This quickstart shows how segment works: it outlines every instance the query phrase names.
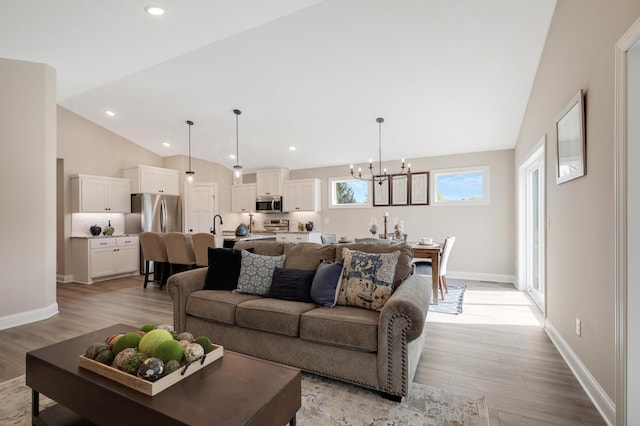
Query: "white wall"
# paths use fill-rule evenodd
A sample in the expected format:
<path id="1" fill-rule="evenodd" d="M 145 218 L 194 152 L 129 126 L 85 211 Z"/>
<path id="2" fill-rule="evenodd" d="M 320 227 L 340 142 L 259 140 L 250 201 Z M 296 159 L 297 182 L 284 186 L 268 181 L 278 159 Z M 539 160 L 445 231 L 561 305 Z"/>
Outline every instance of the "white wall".
<path id="1" fill-rule="evenodd" d="M 402 206 L 374 207 L 363 209 L 328 209 L 328 178 L 349 176 L 349 163 L 343 166 L 297 170 L 290 170 L 290 179 L 318 178 L 322 179 L 322 202 L 323 214 L 299 213 L 292 215 L 292 222 L 314 220 L 314 229 L 340 236 L 369 237 L 368 224 L 373 216 L 382 227 L 384 212 L 389 211 L 388 232 L 393 232 L 393 219 L 397 217 L 402 220 L 409 240 L 417 241 L 420 237 L 431 237 L 439 241 L 450 235 L 458 237 L 448 266 L 452 277 L 463 277 L 510 282 L 514 281 L 515 261 L 515 223 L 514 219 L 515 201 L 514 150 L 502 150 L 445 156 L 411 159 L 412 171 L 417 172 L 439 169 L 490 165 L 491 201 L 489 205 L 473 206 Z M 399 162 L 388 161 L 382 165 L 391 172 L 399 168 Z"/>
<path id="2" fill-rule="evenodd" d="M 581 376 L 590 387 L 589 391 L 602 401 L 605 414 L 611 415 L 610 402 L 615 400 L 615 340 L 614 179 L 613 161 L 614 157 L 614 46 L 640 14 L 640 3 L 636 0 L 558 0 L 516 146 L 516 165 L 543 135 L 547 134 L 547 215 L 550 219 L 550 228 L 547 233 L 547 301 L 546 305 L 548 329 L 552 329 L 563 353 L 580 372 Z M 558 185 L 555 178 L 556 147 L 555 118 L 579 89 L 585 90 L 586 124 L 586 176 Z M 578 337 L 575 332 L 576 317 L 582 321 L 582 334 Z"/>
<path id="3" fill-rule="evenodd" d="M 0 329 L 50 317 L 57 312 L 55 275 L 56 269 L 56 92 L 55 70 L 43 64 L 0 59 L 0 138 L 0 156 L 2 163 L 0 178 L 4 184 L 0 222 L 4 228 L 0 244 L 0 269 L 2 276 L 0 283 Z"/>

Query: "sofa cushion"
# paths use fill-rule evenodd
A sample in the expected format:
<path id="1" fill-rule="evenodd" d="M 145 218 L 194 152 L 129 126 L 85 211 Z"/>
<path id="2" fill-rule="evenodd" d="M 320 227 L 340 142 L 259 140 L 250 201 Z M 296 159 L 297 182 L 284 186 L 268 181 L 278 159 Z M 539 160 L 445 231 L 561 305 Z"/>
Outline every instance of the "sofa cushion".
<path id="1" fill-rule="evenodd" d="M 311 303 L 295 302 L 269 298 L 262 298 L 248 301 L 239 305 L 236 310 L 236 324 L 242 327 L 296 337 L 299 336 L 299 332 L 300 316 L 309 310 L 316 309 L 315 305 Z"/>
<path id="2" fill-rule="evenodd" d="M 274 272 L 271 286 L 267 297 L 287 300 L 312 303 L 310 292 L 313 279 L 315 274 L 315 270 L 286 269 L 277 267 Z"/>
<path id="3" fill-rule="evenodd" d="M 405 243 L 399 244 L 379 244 L 357 243 L 353 243 L 351 244 L 341 244 L 336 246 L 336 259 L 341 259 L 343 256 L 343 251 L 345 248 L 369 253 L 388 253 L 396 251 L 400 252 L 394 276 L 394 287 L 396 287 L 412 274 L 412 265 L 413 251 L 410 245 Z"/>
<path id="4" fill-rule="evenodd" d="M 393 292 L 393 279 L 399 254 L 399 250 L 392 253 L 381 253 L 375 254 L 343 249 L 344 266 L 337 300 L 337 304 L 357 307 L 380 311 Z"/>
<path id="5" fill-rule="evenodd" d="M 225 248 L 208 248 L 208 269 L 204 289 L 207 290 L 232 290 L 236 288 L 239 276 L 241 263 L 241 250 Z M 252 252 L 254 248 L 249 248 L 248 251 Z"/>
<path id="6" fill-rule="evenodd" d="M 286 243 L 283 252 L 286 255 L 285 268 L 290 269 L 315 270 L 322 260 L 333 262 L 335 259 L 335 245 L 331 244 L 321 244 L 309 242 L 304 242 L 300 243 Z"/>
<path id="7" fill-rule="evenodd" d="M 234 248 L 239 249 L 245 249 L 252 248 L 254 249 L 254 253 L 263 255 L 272 256 L 277 256 L 282 255 L 285 243 L 273 241 L 248 240 L 246 241 L 240 241 L 235 243 Z"/>
<path id="8" fill-rule="evenodd" d="M 187 298 L 185 310 L 188 315 L 231 325 L 235 325 L 236 306 L 241 303 L 255 299 L 260 299 L 260 296 L 233 293 L 227 290 L 200 290 L 192 293 Z"/>
<path id="9" fill-rule="evenodd" d="M 241 254 L 242 256 L 240 272 L 237 288 L 233 291 L 238 293 L 253 294 L 262 296 L 266 296 L 271 285 L 274 271 L 276 267 L 283 267 L 285 259 L 285 255 L 277 256 L 271 256 L 255 254 L 251 253 L 244 249 Z"/>
<path id="10" fill-rule="evenodd" d="M 300 337 L 304 340 L 322 344 L 328 344 L 358 350 L 376 353 L 378 345 L 377 337 L 378 329 L 379 312 L 347 306 L 337 306 L 331 309 L 318 308 L 307 312 L 302 315 L 300 323 Z"/>
<path id="11" fill-rule="evenodd" d="M 344 263 L 344 259 L 341 259 L 333 263 L 324 261 L 318 266 L 313 279 L 310 295 L 312 300 L 319 305 L 330 308 L 336 304 L 337 294 L 337 289 Z"/>

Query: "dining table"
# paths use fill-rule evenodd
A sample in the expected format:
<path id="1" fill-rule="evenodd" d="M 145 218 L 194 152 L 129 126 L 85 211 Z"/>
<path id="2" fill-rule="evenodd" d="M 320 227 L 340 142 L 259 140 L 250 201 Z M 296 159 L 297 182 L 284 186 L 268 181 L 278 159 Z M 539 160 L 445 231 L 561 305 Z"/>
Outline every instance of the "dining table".
<path id="1" fill-rule="evenodd" d="M 410 243 L 413 250 L 413 259 L 430 259 L 432 266 L 432 278 L 433 304 L 438 305 L 439 276 L 440 257 L 442 249 L 442 245 L 437 243 L 430 244 L 414 243 Z"/>

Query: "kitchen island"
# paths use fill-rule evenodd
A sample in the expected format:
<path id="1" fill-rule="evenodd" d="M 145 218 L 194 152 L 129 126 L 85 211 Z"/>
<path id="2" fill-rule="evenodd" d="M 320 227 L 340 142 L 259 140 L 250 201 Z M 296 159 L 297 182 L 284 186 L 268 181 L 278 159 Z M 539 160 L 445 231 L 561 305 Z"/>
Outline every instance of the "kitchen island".
<path id="1" fill-rule="evenodd" d="M 235 236 L 235 232 L 226 232 L 226 231 L 222 233 L 224 238 L 223 247 L 226 248 L 232 248 L 237 242 L 242 241 L 256 240 L 271 241 L 276 241 L 276 235 L 272 232 L 258 232 L 246 235 L 247 236 Z"/>

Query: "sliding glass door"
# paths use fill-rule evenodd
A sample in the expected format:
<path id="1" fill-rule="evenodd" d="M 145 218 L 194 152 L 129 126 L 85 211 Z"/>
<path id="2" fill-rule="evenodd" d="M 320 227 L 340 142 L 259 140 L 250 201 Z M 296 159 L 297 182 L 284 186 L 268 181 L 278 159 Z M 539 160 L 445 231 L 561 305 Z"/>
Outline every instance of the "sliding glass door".
<path id="1" fill-rule="evenodd" d="M 544 262 L 544 216 L 544 151 L 535 154 L 527 164 L 525 173 L 526 179 L 525 212 L 526 217 L 525 223 L 526 289 L 535 301 L 543 310 L 545 297 Z"/>

